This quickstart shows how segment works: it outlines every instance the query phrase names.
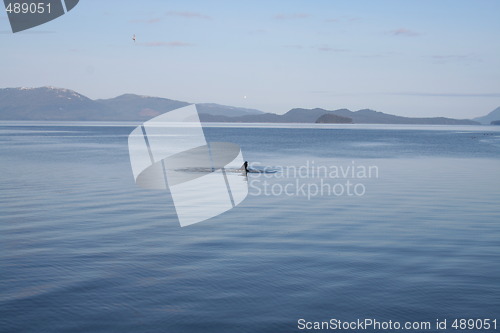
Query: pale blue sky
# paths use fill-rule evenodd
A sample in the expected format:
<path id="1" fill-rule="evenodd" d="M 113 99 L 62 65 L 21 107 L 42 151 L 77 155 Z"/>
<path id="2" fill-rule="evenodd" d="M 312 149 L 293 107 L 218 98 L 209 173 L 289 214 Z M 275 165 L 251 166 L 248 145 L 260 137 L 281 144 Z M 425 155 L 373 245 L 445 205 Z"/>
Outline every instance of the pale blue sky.
<path id="1" fill-rule="evenodd" d="M 500 105 L 500 0 L 403 1 L 290 1 L 171 1 L 149 0 L 131 2 L 114 0 L 80 0 L 78 6 L 64 16 L 28 31 L 12 34 L 4 10 L 0 15 L 1 62 L 0 87 L 37 86 L 51 85 L 75 90 L 91 98 L 109 98 L 125 93 L 136 93 L 194 102 L 209 102 L 260 109 L 267 112 L 283 113 L 294 107 L 358 110 L 364 108 L 406 116 L 440 116 L 468 118 L 484 115 Z M 137 38 L 136 44 L 131 40 L 134 33 Z"/>

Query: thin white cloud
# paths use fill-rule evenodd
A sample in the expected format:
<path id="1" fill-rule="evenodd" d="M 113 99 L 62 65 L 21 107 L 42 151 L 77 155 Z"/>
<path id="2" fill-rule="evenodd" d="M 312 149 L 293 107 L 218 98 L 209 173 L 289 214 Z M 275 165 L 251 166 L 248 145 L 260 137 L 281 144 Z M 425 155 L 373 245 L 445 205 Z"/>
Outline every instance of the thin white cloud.
<path id="1" fill-rule="evenodd" d="M 438 64 L 457 63 L 470 63 L 479 62 L 483 61 L 477 56 L 473 54 L 452 54 L 450 55 L 434 55 L 430 56 L 430 59 L 432 59 L 434 63 Z"/>
<path id="2" fill-rule="evenodd" d="M 413 37 L 421 35 L 417 32 L 409 29 L 403 28 L 399 28 L 386 32 L 389 34 L 395 36 Z"/>

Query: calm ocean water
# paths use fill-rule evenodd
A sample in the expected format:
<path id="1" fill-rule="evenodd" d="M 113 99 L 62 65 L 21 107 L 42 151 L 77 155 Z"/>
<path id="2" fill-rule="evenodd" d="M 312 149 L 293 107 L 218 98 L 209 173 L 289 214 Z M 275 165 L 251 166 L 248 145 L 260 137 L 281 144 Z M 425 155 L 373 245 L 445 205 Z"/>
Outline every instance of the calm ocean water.
<path id="1" fill-rule="evenodd" d="M 127 137 L 134 127 L 130 124 L 80 123 L 4 123 L 0 125 L 0 332 L 293 332 L 300 331 L 298 321 L 350 321 L 367 318 L 397 322 L 431 322 L 436 333 L 435 322 L 446 318 L 449 332 L 453 319 L 496 319 L 500 328 L 500 131 L 498 127 L 412 126 L 352 126 L 205 127 L 207 140 L 239 143 L 245 158 L 255 166 L 271 166 L 281 171 L 273 175 L 249 174 L 249 195 L 240 206 L 219 216 L 181 229 L 169 193 L 142 189 L 134 184 L 127 148 Z"/>

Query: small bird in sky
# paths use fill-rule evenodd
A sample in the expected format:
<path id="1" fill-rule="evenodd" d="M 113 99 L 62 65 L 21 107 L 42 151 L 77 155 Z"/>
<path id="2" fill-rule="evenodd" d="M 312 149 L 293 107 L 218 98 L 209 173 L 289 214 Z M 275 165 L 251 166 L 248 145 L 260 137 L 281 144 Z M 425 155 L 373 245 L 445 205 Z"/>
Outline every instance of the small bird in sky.
<path id="1" fill-rule="evenodd" d="M 136 40 L 136 36 L 134 33 L 132 39 L 134 42 L 134 44 Z"/>

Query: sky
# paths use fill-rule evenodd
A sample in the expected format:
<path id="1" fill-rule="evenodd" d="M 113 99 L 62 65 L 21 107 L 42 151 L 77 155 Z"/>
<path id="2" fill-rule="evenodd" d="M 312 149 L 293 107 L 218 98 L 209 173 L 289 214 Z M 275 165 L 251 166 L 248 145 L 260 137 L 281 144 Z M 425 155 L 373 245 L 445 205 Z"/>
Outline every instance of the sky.
<path id="1" fill-rule="evenodd" d="M 472 118 L 485 115 L 500 105 L 500 0 L 413 0 L 401 1 L 377 0 L 229 1 L 177 1 L 155 0 L 134 1 L 110 0 L 81 0 L 74 9 L 55 20 L 23 32 L 12 33 L 5 11 L 0 11 L 0 88 L 51 86 L 72 89 L 92 99 L 111 98 L 126 93 L 154 96 L 196 103 L 216 103 L 282 114 L 295 107 L 333 109 L 347 108 L 354 111 L 366 108 L 397 115 L 416 117 L 442 116 L 456 118 Z"/>

